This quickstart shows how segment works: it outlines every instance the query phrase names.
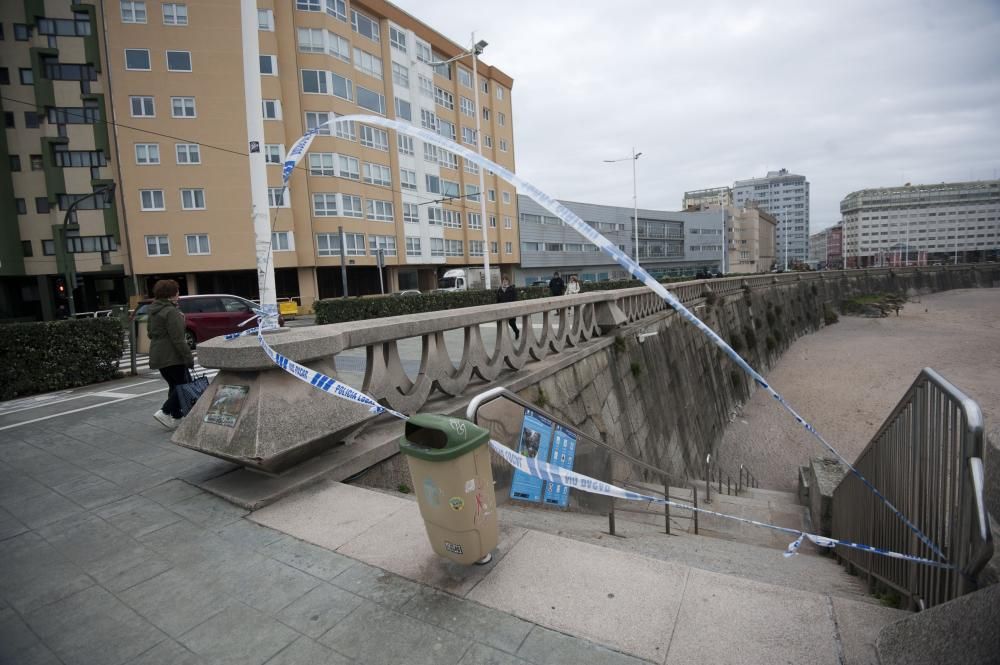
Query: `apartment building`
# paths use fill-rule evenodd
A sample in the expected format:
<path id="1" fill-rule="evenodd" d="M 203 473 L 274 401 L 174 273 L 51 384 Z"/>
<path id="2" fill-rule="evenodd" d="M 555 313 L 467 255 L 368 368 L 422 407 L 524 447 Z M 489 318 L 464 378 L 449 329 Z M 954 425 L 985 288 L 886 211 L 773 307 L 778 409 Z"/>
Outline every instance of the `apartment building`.
<path id="1" fill-rule="evenodd" d="M 683 198 L 682 207 L 683 210 L 701 210 L 723 206 L 729 206 L 733 204 L 733 192 L 730 187 L 724 186 L 697 190 L 686 191 Z"/>
<path id="2" fill-rule="evenodd" d="M 809 261 L 811 265 L 820 269 L 839 269 L 843 268 L 842 244 L 843 226 L 839 223 L 811 235 L 809 241 Z"/>
<path id="3" fill-rule="evenodd" d="M 513 281 L 519 285 L 529 285 L 536 281 L 549 279 L 556 269 L 565 275 L 577 275 L 581 280 L 596 281 L 628 278 L 628 273 L 577 232 L 527 196 L 519 195 L 518 200 L 521 252 L 521 265 L 513 270 Z M 722 217 L 718 211 L 688 212 L 657 211 L 640 208 L 638 212 L 639 264 L 653 275 L 679 275 L 721 270 L 723 243 Z M 610 240 L 631 257 L 635 257 L 635 210 L 631 207 L 610 206 L 568 201 L 559 201 Z"/>
<path id="4" fill-rule="evenodd" d="M 990 180 L 866 189 L 850 193 L 841 202 L 844 259 L 848 268 L 880 265 L 910 265 L 917 261 L 946 262 L 997 260 L 1000 256 L 1000 180 Z"/>
<path id="5" fill-rule="evenodd" d="M 808 244 L 810 212 L 809 197 L 809 183 L 804 176 L 789 173 L 787 169 L 776 171 L 769 171 L 765 177 L 736 181 L 733 186 L 733 202 L 738 206 L 755 205 L 773 215 L 778 221 L 776 253 L 778 266 L 784 267 L 786 263 L 790 267 L 797 263 L 804 263 L 808 258 Z"/>
<path id="6" fill-rule="evenodd" d="M 107 63 L 101 51 L 102 18 L 96 5 L 49 1 L 45 2 L 0 2 L 0 101 L 6 126 L 0 137 L 0 318 L 34 320 L 68 316 L 73 305 L 77 311 L 91 311 L 126 301 L 128 261 L 125 237 L 113 191 L 116 166 L 113 138 L 105 122 L 110 95 L 106 77 Z"/>
<path id="7" fill-rule="evenodd" d="M 7 153 L 0 176 L 0 194 L 18 214 L 17 225 L 4 217 L 2 274 L 18 278 L 4 287 L 4 303 L 57 287 L 62 274 L 83 275 L 76 309 L 125 301 L 127 290 L 147 294 L 155 279 L 177 278 L 184 293 L 227 292 L 254 298 L 257 293 L 255 238 L 252 222 L 239 2 L 120 0 L 99 7 L 50 1 L 2 4 L 5 93 L 22 89 L 29 105 L 15 109 L 5 100 Z M 383 0 L 259 0 L 258 29 L 265 137 L 274 266 L 278 297 L 299 297 L 307 305 L 317 298 L 341 295 L 341 228 L 350 296 L 409 288 L 434 288 L 439 271 L 451 266 L 480 265 L 486 252 L 492 265 L 514 265 L 520 260 L 514 187 L 487 171 L 481 193 L 479 167 L 451 152 L 363 123 L 324 126 L 282 194 L 280 169 L 286 150 L 300 135 L 341 115 L 372 113 L 431 129 L 514 171 L 512 78 L 480 60 L 474 78 L 471 52 Z M 114 181 L 115 199 L 93 198 L 81 203 L 65 233 L 82 240 L 60 241 L 61 219 L 69 203 Z M 54 303 L 20 315 L 50 318 L 59 308 Z M 380 250 L 386 264 L 380 282 L 378 262 Z M 486 197 L 486 216 L 481 215 L 480 195 Z M 63 269 L 74 257 L 78 270 Z"/>
<path id="8" fill-rule="evenodd" d="M 775 252 L 777 221 L 774 216 L 754 206 L 739 207 L 727 205 L 724 209 L 726 217 L 727 244 L 728 260 L 726 266 L 726 274 L 749 274 L 770 271 L 774 265 L 776 258 Z"/>

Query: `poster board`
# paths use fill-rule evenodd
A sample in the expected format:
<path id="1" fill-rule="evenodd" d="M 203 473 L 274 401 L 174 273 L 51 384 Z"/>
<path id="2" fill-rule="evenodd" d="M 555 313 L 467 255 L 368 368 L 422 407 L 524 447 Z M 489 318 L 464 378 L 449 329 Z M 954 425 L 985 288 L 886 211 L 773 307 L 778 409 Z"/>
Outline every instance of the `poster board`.
<path id="1" fill-rule="evenodd" d="M 529 409 L 525 409 L 517 451 L 526 457 L 543 460 L 561 468 L 572 469 L 575 456 L 577 437 L 573 432 Z M 568 504 L 569 488 L 563 485 L 531 476 L 519 470 L 515 470 L 510 489 L 510 498 L 515 500 L 549 505 L 565 508 Z"/>

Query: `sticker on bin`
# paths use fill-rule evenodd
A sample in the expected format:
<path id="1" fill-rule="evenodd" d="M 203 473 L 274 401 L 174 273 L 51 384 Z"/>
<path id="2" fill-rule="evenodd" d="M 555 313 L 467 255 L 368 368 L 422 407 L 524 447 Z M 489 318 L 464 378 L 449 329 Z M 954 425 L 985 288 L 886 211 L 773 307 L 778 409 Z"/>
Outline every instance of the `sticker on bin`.
<path id="1" fill-rule="evenodd" d="M 476 484 L 475 479 L 470 479 L 465 483 L 464 487 L 465 493 L 471 493 L 476 491 Z"/>
<path id="2" fill-rule="evenodd" d="M 461 545 L 445 541 L 445 549 L 452 554 L 461 555 L 465 553 Z"/>
<path id="3" fill-rule="evenodd" d="M 460 511 L 464 508 L 465 502 L 461 497 L 456 497 L 449 498 L 449 504 L 454 511 Z"/>

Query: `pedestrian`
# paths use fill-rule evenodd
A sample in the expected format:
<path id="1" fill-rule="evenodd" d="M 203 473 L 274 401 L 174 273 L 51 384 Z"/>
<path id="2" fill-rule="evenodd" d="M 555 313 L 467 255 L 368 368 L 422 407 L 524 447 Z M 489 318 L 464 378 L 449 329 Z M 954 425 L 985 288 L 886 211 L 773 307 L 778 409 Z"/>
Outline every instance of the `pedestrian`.
<path id="1" fill-rule="evenodd" d="M 518 298 L 517 289 L 509 281 L 507 277 L 502 277 L 501 285 L 497 292 L 496 299 L 497 303 L 517 302 Z M 515 339 L 519 339 L 519 330 L 516 322 L 516 318 L 510 318 L 507 321 L 514 334 Z"/>
<path id="2" fill-rule="evenodd" d="M 560 296 L 564 294 L 565 290 L 565 283 L 561 277 L 559 272 L 555 271 L 552 278 L 549 282 L 549 288 L 552 296 Z"/>
<path id="3" fill-rule="evenodd" d="M 148 308 L 148 335 L 150 339 L 149 365 L 151 369 L 159 369 L 161 375 L 168 384 L 169 390 L 167 399 L 162 406 L 152 417 L 169 430 L 176 429 L 183 417 L 176 392 L 176 386 L 192 381 L 188 370 L 194 366 L 193 354 L 185 339 L 185 317 L 178 307 L 179 297 L 179 285 L 175 280 L 158 280 L 154 285 L 153 294 L 155 300 Z"/>
<path id="4" fill-rule="evenodd" d="M 569 281 L 566 288 L 566 295 L 574 295 L 579 294 L 581 290 L 581 286 L 576 275 L 569 276 Z"/>

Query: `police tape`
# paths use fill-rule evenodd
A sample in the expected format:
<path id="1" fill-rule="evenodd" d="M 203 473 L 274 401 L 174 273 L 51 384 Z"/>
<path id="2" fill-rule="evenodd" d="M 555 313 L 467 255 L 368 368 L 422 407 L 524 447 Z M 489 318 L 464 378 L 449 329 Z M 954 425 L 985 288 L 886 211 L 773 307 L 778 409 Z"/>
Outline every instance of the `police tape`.
<path id="1" fill-rule="evenodd" d="M 839 460 L 899 519 L 938 557 L 946 559 L 941 549 L 908 518 L 810 424 L 744 359 L 720 336 L 691 312 L 668 290 L 616 245 L 558 201 L 504 167 L 432 131 L 404 122 L 377 116 L 355 114 L 333 118 L 310 129 L 291 146 L 282 167 L 283 189 L 287 189 L 288 182 L 295 167 L 307 151 L 312 141 L 324 127 L 334 124 L 346 124 L 360 122 L 393 130 L 442 148 L 498 175 L 543 207 L 554 213 L 565 223 L 583 236 L 658 295 L 683 318 L 704 334 L 761 387 L 767 391 L 797 422 Z M 259 335 L 263 346 L 263 337 Z"/>
<path id="2" fill-rule="evenodd" d="M 543 461 L 526 457 L 491 438 L 490 443 L 492 450 L 517 470 L 536 478 L 586 492 L 631 501 L 642 501 L 660 505 L 664 505 L 773 530 L 797 536 L 784 553 L 785 557 L 795 556 L 805 538 L 819 546 L 829 548 L 840 546 L 861 550 L 888 557 L 945 569 L 953 569 L 952 565 L 924 558 L 840 539 L 832 538 L 715 511 L 664 498 L 637 493 Z"/>

